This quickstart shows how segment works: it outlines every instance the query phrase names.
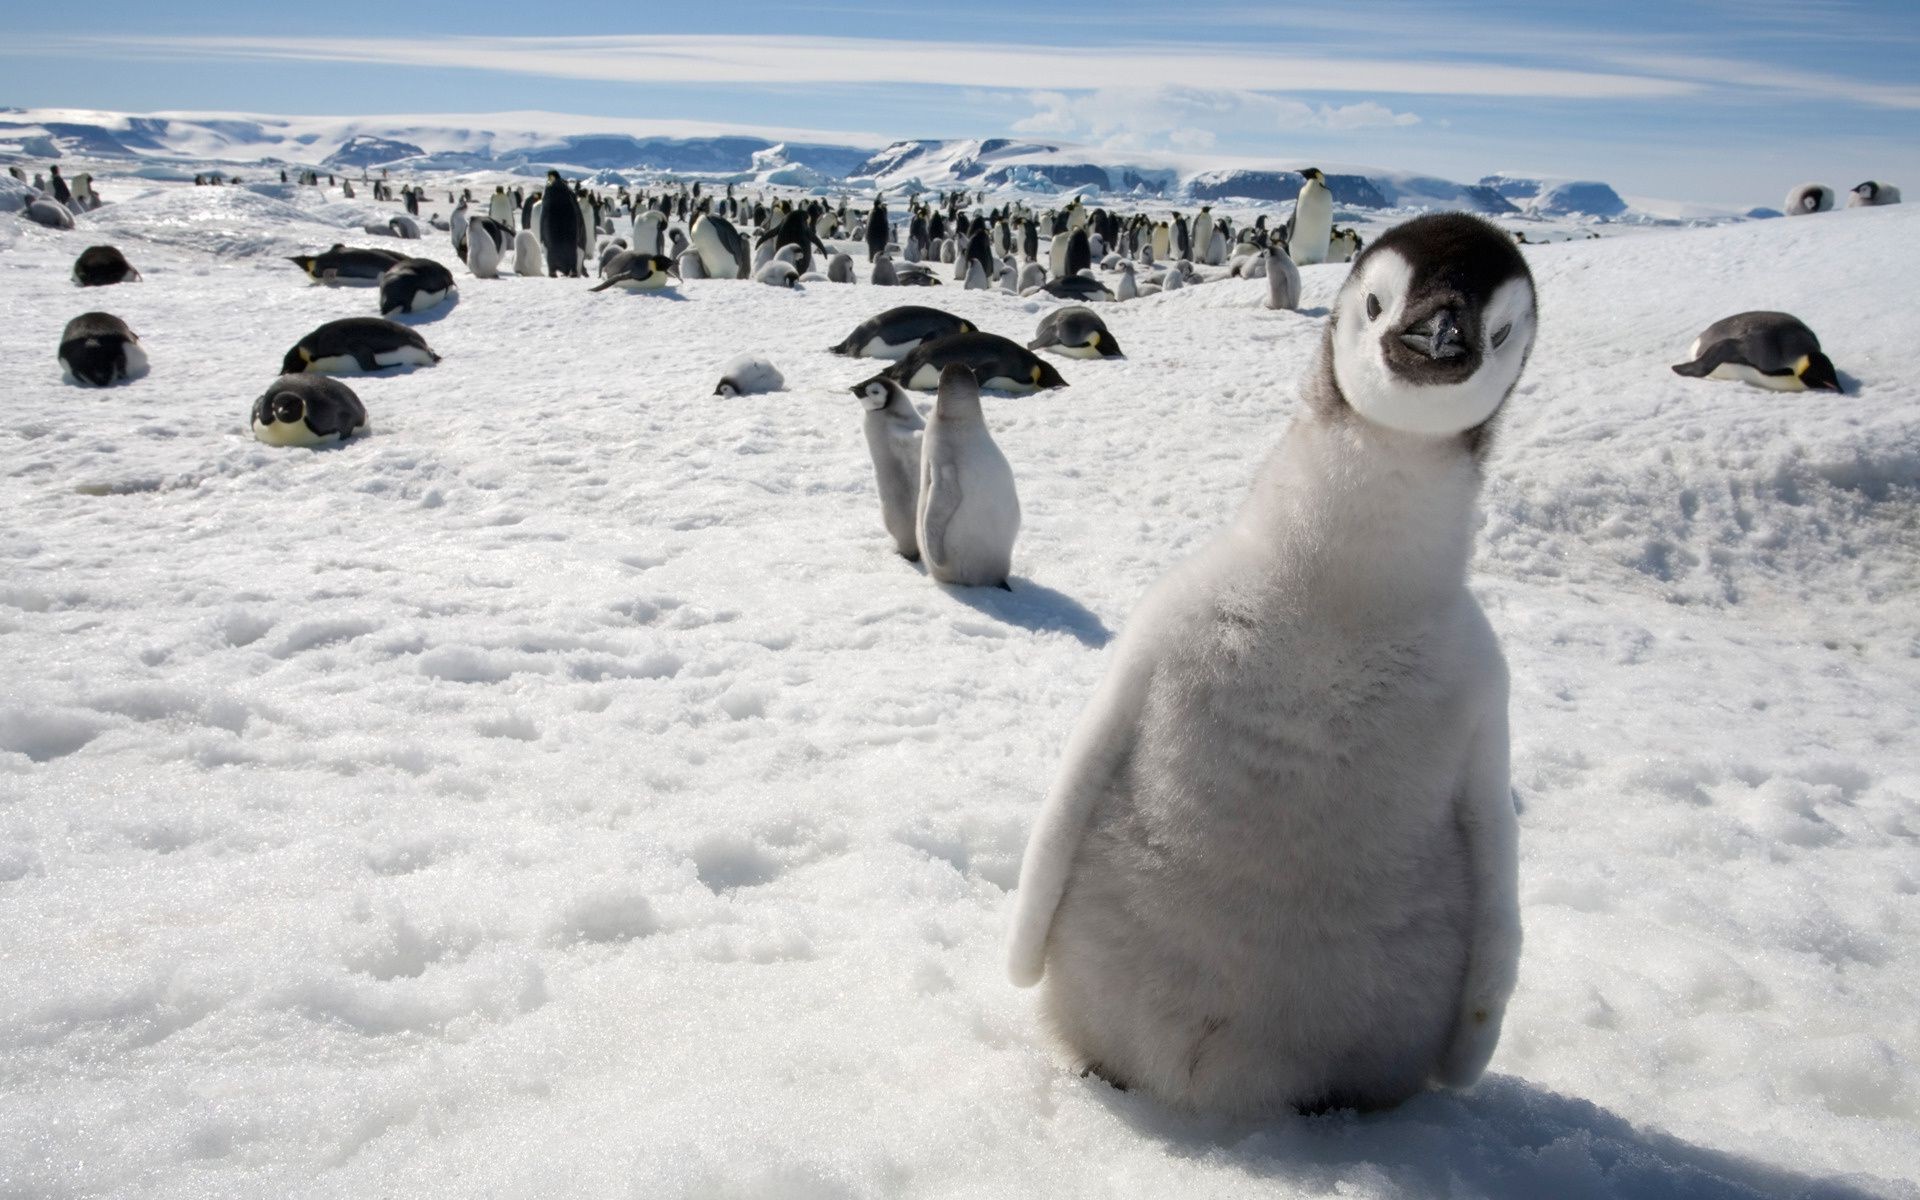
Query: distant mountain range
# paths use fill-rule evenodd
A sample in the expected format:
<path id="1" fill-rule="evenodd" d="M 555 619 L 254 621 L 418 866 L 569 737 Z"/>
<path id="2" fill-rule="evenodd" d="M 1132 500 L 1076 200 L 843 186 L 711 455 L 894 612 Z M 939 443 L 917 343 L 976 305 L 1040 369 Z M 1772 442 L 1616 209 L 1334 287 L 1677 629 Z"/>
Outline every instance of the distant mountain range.
<path id="1" fill-rule="evenodd" d="M 736 134 L 676 137 L 620 132 L 617 121 L 533 113 L 472 116 L 323 118 L 200 114 L 137 115 L 86 110 L 0 109 L 0 160 L 125 159 L 142 175 L 193 163 L 301 165 L 342 173 L 376 169 L 465 172 L 496 171 L 538 176 L 550 168 L 605 183 L 680 176 L 839 190 L 928 191 L 951 188 L 1071 191 L 1189 201 L 1290 201 L 1298 194 L 1307 161 L 1222 169 L 1191 158 L 1118 153 L 1064 143 L 1009 139 L 903 140 L 879 148 Z M 1356 209 L 1445 208 L 1505 215 L 1632 219 L 1634 211 L 1608 184 L 1595 181 L 1540 180 L 1493 173 L 1469 184 L 1409 172 L 1322 163 L 1337 204 Z"/>

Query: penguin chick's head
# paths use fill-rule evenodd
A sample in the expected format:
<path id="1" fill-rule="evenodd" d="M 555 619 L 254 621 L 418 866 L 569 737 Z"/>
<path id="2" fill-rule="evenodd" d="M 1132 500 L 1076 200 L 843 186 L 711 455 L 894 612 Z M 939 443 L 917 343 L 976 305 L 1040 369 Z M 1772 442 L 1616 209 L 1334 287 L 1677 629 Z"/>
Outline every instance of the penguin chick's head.
<path id="1" fill-rule="evenodd" d="M 1795 364 L 1795 374 L 1805 388 L 1812 390 L 1830 390 L 1840 394 L 1844 392 L 1835 368 L 1829 358 L 1821 352 L 1813 351 Z"/>
<path id="2" fill-rule="evenodd" d="M 866 409 L 877 411 L 886 407 L 896 386 L 882 375 L 877 375 L 852 386 L 849 390 L 859 398 Z"/>
<path id="3" fill-rule="evenodd" d="M 1440 436 L 1461 434 L 1481 426 L 1498 411 L 1519 378 L 1535 339 L 1535 293 L 1527 264 L 1507 235 L 1488 222 L 1462 214 L 1438 214 L 1415 219 L 1392 229 L 1362 253 L 1336 299 L 1328 333 L 1335 380 L 1343 400 L 1366 419 L 1401 432 Z"/>

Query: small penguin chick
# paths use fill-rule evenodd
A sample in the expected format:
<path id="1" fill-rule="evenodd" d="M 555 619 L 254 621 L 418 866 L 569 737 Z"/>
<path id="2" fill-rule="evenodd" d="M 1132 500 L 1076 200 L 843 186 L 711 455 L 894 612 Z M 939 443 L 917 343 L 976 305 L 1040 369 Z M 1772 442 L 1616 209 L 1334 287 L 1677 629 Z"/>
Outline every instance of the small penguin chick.
<path id="1" fill-rule="evenodd" d="M 780 371 L 765 357 L 752 354 L 742 354 L 729 361 L 723 368 L 722 378 L 712 393 L 717 396 L 732 397 L 778 391 L 784 389 L 784 378 Z"/>

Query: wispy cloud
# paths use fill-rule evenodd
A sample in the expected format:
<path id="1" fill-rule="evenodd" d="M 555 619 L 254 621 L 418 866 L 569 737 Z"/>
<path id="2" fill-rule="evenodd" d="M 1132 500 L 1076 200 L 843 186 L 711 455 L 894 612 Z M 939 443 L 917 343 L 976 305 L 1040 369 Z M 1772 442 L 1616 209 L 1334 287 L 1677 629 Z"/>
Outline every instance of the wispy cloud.
<path id="1" fill-rule="evenodd" d="M 1340 105 L 1311 104 L 1287 97 L 1242 89 L 1178 87 L 1127 88 L 1071 93 L 1053 90 L 1033 92 L 1027 96 L 1035 111 L 1011 124 L 1013 132 L 1089 138 L 1113 149 L 1146 149 L 1164 143 L 1180 150 L 1203 150 L 1212 146 L 1224 131 L 1268 135 L 1276 131 L 1347 131 L 1418 124 L 1421 117 L 1369 100 Z"/>
<path id="2" fill-rule="evenodd" d="M 1603 99 L 1650 99 L 1690 94 L 1696 83 L 1629 72 L 1519 66 L 1493 61 L 1398 61 L 1386 58 L 1307 56 L 1232 45 L 1128 45 L 1083 47 L 794 36 L 615 36 L 565 38 L 476 37 L 416 38 L 204 37 L 97 37 L 64 39 L 66 48 L 133 57 L 307 61 L 446 68 L 652 84 L 911 84 L 1029 89 L 1038 78 L 1063 91 L 1109 87 L 1213 87 L 1223 79 L 1258 81 L 1257 92 Z M 38 48 L 58 51 L 62 44 L 47 39 Z"/>

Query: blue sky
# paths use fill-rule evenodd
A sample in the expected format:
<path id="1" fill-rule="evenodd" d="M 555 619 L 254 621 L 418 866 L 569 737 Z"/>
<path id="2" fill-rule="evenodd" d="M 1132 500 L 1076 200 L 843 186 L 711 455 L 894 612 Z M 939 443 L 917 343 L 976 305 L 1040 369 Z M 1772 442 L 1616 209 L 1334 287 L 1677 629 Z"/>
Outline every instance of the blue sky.
<path id="1" fill-rule="evenodd" d="M 1717 0 L 1697 3 L 1209 4 L 1106 2 L 1073 5 L 974 0 L 932 5 L 727 3 L 714 5 L 464 0 L 458 5 L 187 3 L 6 4 L 0 14 L 0 105 L 347 115 L 524 110 L 847 132 L 872 137 L 1026 135 L 1139 151 L 1366 164 L 1468 178 L 1502 170 L 1605 179 L 1627 194 L 1746 205 L 1778 204 L 1791 184 L 1813 178 L 1844 188 L 1870 176 L 1915 187 L 1920 152 L 1920 0 Z"/>

